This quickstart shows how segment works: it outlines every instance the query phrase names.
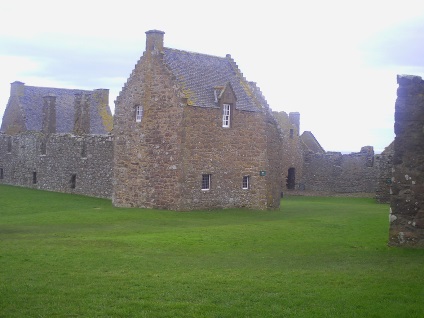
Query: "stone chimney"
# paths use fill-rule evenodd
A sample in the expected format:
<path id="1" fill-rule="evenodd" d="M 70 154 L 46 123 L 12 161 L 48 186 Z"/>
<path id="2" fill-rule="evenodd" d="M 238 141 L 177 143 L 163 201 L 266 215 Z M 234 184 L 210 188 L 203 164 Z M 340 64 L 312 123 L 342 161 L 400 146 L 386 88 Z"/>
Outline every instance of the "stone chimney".
<path id="1" fill-rule="evenodd" d="M 16 82 L 11 83 L 11 87 L 10 96 L 19 96 L 24 94 L 24 91 L 25 83 L 18 81 L 14 81 Z"/>
<path id="2" fill-rule="evenodd" d="M 55 133 L 56 131 L 56 96 L 51 94 L 48 95 L 44 96 L 43 97 L 43 125 L 42 129 L 45 134 Z"/>
<path id="3" fill-rule="evenodd" d="M 300 133 L 300 113 L 298 112 L 290 112 L 289 115 L 289 119 L 291 124 L 295 126 L 297 131 L 297 135 L 301 134 Z"/>
<path id="4" fill-rule="evenodd" d="M 163 51 L 164 40 L 164 36 L 165 32 L 158 30 L 150 30 L 145 32 L 146 34 L 146 52 L 159 52 L 159 53 Z"/>

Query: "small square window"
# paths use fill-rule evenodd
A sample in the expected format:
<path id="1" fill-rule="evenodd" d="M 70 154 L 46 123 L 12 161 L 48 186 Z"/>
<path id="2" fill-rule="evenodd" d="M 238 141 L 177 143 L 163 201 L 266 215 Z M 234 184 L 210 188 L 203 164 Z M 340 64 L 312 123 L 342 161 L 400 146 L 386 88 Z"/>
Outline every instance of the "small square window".
<path id="1" fill-rule="evenodd" d="M 242 184 L 242 188 L 245 189 L 249 189 L 250 185 L 250 176 L 243 176 Z"/>
<path id="2" fill-rule="evenodd" d="M 203 174 L 202 177 L 202 190 L 210 190 L 211 182 L 211 174 Z"/>

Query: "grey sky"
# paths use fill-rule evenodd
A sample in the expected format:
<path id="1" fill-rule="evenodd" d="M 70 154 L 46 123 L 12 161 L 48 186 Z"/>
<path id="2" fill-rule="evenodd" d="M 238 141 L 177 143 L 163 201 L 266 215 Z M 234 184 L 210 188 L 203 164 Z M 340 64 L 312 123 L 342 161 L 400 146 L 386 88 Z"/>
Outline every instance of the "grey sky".
<path id="1" fill-rule="evenodd" d="M 396 74 L 424 75 L 424 2 L 412 0 L 405 0 L 400 3 L 389 3 L 385 1 L 311 1 L 222 1 L 207 2 L 188 0 L 174 1 L 166 0 L 155 2 L 122 0 L 111 4 L 103 1 L 77 0 L 70 2 L 43 0 L 0 3 L 0 114 L 4 112 L 12 81 L 19 80 L 31 86 L 46 86 L 87 89 L 110 88 L 110 107 L 114 109 L 113 102 L 144 50 L 146 30 L 159 29 L 165 31 L 165 46 L 185 50 L 221 56 L 230 53 L 247 79 L 257 83 L 274 111 L 297 111 L 301 112 L 301 130 L 311 130 L 326 151 L 359 151 L 361 146 L 372 145 L 379 152 L 393 140 L 393 120 L 396 89 Z"/>

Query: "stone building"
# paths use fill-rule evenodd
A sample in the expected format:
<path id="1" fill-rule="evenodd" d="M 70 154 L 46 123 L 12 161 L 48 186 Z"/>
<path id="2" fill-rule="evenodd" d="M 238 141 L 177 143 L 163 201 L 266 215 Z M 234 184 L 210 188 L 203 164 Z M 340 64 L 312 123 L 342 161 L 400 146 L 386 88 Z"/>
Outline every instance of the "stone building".
<path id="1" fill-rule="evenodd" d="M 375 192 L 378 180 L 387 180 L 387 170 L 382 174 L 377 173 L 384 156 L 375 158 L 372 147 L 364 147 L 360 152 L 347 155 L 325 151 L 310 130 L 300 134 L 300 113 L 273 112 L 255 83 L 247 81 L 230 55 L 219 57 L 167 48 L 163 44 L 164 32 L 153 30 L 147 32 L 146 49 L 116 100 L 115 114 L 113 119 L 108 105 L 109 98 L 107 89 L 85 90 L 33 87 L 17 81 L 11 84 L 11 92 L 0 130 L 0 183 L 10 184 L 54 191 L 75 193 L 112 199 L 115 206 L 159 208 L 181 210 L 239 207 L 261 209 L 278 208 L 282 192 L 297 190 L 324 192 Z M 383 194 L 388 189 L 378 186 Z"/>
<path id="2" fill-rule="evenodd" d="M 391 211 L 390 218 L 389 243 L 396 246 L 417 246 L 424 247 L 424 82 L 421 77 L 408 75 L 398 76 L 397 81 L 398 85 L 396 102 L 395 107 L 395 138 L 393 148 L 392 191 L 390 206 Z"/>
<path id="3" fill-rule="evenodd" d="M 112 128 L 112 118 L 109 106 L 109 92 L 105 88 L 91 91 L 27 86 L 21 82 L 13 82 L 11 86 L 10 97 L 3 118 L 0 136 L 0 183 L 29 187 L 46 190 L 88 195 L 98 197 L 110 198 L 112 193 L 112 137 L 108 134 Z"/>
<path id="4" fill-rule="evenodd" d="M 280 202 L 282 167 L 281 163 L 282 147 L 281 131 L 268 105 L 256 85 L 246 80 L 230 55 L 219 57 L 173 49 L 164 47 L 164 32 L 154 30 L 146 32 L 146 50 L 136 65 L 116 101 L 114 120 L 114 182 L 113 203 L 117 206 L 158 208 L 180 210 L 239 207 L 260 209 L 277 208 Z"/>

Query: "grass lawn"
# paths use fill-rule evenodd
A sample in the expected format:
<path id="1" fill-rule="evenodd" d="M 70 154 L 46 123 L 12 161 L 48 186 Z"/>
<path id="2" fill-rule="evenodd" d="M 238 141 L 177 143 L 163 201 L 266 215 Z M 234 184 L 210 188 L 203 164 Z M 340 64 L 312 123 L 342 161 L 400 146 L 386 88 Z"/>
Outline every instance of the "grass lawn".
<path id="1" fill-rule="evenodd" d="M 177 212 L 153 210 L 113 208 L 109 200 L 33 190 L 1 185 L 0 191 L 0 317 L 253 317 L 424 317 L 424 250 L 388 247 L 388 205 L 377 204 L 372 198 L 316 197 L 284 197 L 279 211 L 222 210 L 195 212 Z"/>

